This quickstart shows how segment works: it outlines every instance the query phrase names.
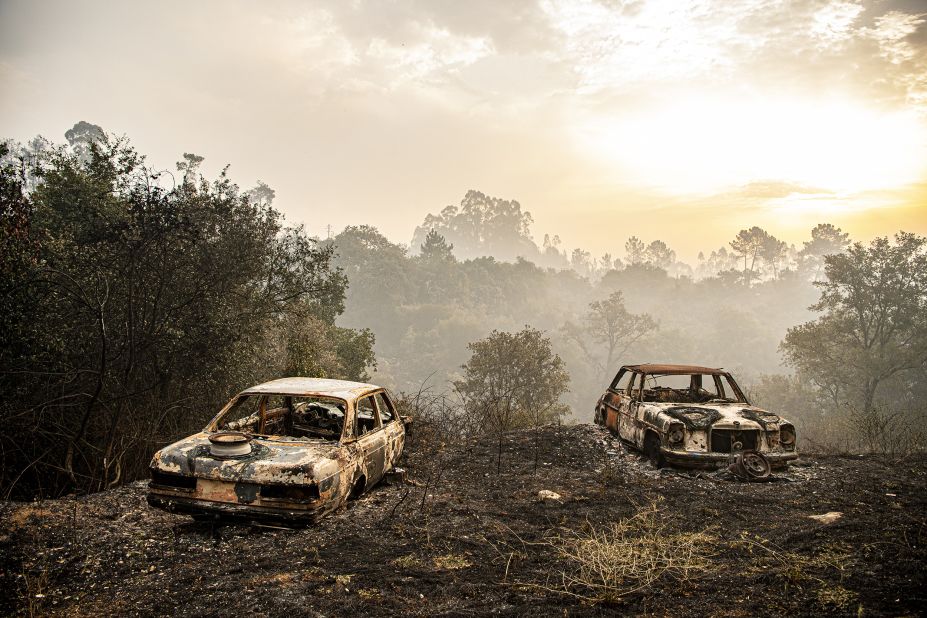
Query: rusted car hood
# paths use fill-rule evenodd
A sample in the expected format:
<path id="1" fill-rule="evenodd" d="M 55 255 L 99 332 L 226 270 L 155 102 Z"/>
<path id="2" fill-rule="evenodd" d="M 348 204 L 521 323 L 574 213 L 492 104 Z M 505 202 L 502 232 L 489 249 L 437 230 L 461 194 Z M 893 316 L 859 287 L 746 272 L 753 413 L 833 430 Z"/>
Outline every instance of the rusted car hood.
<path id="1" fill-rule="evenodd" d="M 710 426 L 722 428 L 727 427 L 738 427 L 742 429 L 758 429 L 769 430 L 776 429 L 779 423 L 785 421 L 781 417 L 760 408 L 739 403 L 717 403 L 695 404 L 663 403 L 650 402 L 641 404 L 645 410 L 653 413 L 666 415 L 675 420 L 681 421 L 690 429 L 703 429 Z"/>
<path id="2" fill-rule="evenodd" d="M 281 484 L 321 483 L 339 472 L 341 465 L 339 457 L 344 455 L 344 446 L 334 442 L 312 440 L 285 442 L 256 438 L 251 441 L 252 453 L 246 457 L 224 458 L 211 455 L 207 433 L 199 433 L 172 444 L 155 453 L 151 466 L 162 472 L 224 481 Z"/>

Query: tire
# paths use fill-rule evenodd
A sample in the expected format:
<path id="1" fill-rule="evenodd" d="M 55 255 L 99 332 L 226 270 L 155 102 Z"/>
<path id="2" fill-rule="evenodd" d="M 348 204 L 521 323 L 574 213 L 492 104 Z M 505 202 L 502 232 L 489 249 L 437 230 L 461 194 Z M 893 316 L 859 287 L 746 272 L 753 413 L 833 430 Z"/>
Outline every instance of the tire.
<path id="1" fill-rule="evenodd" d="M 658 469 L 664 467 L 665 463 L 665 459 L 660 451 L 660 447 L 661 443 L 659 438 L 655 433 L 649 432 L 645 435 L 644 448 L 644 453 L 654 468 Z"/>

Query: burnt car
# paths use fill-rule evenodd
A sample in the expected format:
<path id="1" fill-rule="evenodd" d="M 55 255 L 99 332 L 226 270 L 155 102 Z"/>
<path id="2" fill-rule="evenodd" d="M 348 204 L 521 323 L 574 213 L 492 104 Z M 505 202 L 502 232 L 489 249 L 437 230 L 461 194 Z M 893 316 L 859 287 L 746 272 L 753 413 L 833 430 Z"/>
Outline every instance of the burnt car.
<path id="1" fill-rule="evenodd" d="M 347 499 L 358 496 L 396 468 L 403 449 L 409 418 L 400 417 L 389 393 L 376 385 L 336 380 L 293 377 L 280 379 L 251 387 L 234 397 L 203 430 L 155 452 L 150 465 L 151 477 L 147 499 L 149 505 L 173 512 L 192 514 L 196 517 L 233 516 L 311 522 L 344 504 Z"/>
<path id="2" fill-rule="evenodd" d="M 733 455 L 740 453 L 760 453 L 772 468 L 785 467 L 789 461 L 797 458 L 795 428 L 790 422 L 775 414 L 751 405 L 732 376 L 721 369 L 683 365 L 640 364 L 623 366 L 596 405 L 595 422 L 608 428 L 629 445 L 643 452 L 655 466 L 659 467 L 666 463 L 686 467 L 715 467 L 728 464 Z"/>

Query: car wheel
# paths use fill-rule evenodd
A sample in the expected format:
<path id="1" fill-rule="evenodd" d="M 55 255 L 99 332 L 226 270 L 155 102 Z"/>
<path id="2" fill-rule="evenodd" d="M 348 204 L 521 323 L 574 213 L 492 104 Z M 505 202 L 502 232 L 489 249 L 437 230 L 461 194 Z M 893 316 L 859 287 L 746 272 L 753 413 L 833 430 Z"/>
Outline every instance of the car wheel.
<path id="1" fill-rule="evenodd" d="M 665 465 L 665 461 L 660 449 L 660 439 L 655 433 L 648 433 L 645 438 L 644 447 L 644 452 L 650 462 L 654 467 L 659 469 Z"/>

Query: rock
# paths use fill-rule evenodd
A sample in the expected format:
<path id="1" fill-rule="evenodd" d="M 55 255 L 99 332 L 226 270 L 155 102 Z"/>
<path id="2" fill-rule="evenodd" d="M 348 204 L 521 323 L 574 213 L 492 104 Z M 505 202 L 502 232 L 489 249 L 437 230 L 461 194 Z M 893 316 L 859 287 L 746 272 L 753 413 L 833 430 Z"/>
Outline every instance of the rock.
<path id="1" fill-rule="evenodd" d="M 817 521 L 824 524 L 829 524 L 834 522 L 838 520 L 842 517 L 842 512 L 838 512 L 832 511 L 824 514 L 818 515 L 809 515 L 808 517 Z"/>
<path id="2" fill-rule="evenodd" d="M 561 497 L 558 493 L 548 490 L 540 490 L 538 493 L 538 498 L 541 502 L 554 501 L 558 502 L 561 501 Z"/>

